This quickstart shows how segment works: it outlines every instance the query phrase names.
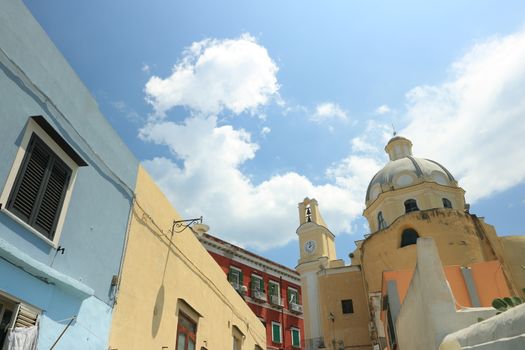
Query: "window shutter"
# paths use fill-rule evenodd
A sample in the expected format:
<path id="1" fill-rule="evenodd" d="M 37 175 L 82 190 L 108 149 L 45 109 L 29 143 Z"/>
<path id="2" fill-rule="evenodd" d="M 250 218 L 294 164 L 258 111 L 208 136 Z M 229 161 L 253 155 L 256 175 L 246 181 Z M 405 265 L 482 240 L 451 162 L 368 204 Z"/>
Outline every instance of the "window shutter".
<path id="1" fill-rule="evenodd" d="M 38 311 L 22 303 L 20 303 L 18 309 L 17 316 L 14 323 L 14 327 L 30 327 L 36 325 L 39 313 Z"/>
<path id="2" fill-rule="evenodd" d="M 243 276 L 243 275 L 242 271 L 239 271 L 239 284 L 240 286 L 244 285 Z"/>
<path id="3" fill-rule="evenodd" d="M 265 288 L 264 290 L 264 281 L 261 277 L 259 280 L 260 290 L 264 292 Z"/>
<path id="4" fill-rule="evenodd" d="M 55 159 L 53 166 L 51 167 L 49 176 L 45 190 L 35 220 L 35 226 L 39 231 L 43 231 L 47 233 L 49 238 L 53 237 L 62 204 L 65 196 L 71 173 L 71 170 L 64 165 L 59 159 Z"/>
<path id="5" fill-rule="evenodd" d="M 28 145 L 27 151 L 21 167 L 17 175 L 16 181 L 8 201 L 8 209 L 24 221 L 52 240 L 72 172 L 69 167 L 58 158 L 47 145 L 34 134 Z"/>
<path id="6" fill-rule="evenodd" d="M 34 209 L 38 199 L 41 195 L 44 180 L 48 166 L 51 160 L 51 156 L 47 149 L 40 144 L 34 135 L 29 144 L 28 149 L 21 167 L 17 175 L 17 179 L 8 203 L 8 209 L 13 211 L 19 217 L 29 224 L 34 212 Z"/>
<path id="7" fill-rule="evenodd" d="M 295 329 L 292 329 L 292 346 L 297 347 L 299 347 L 300 346 L 299 331 Z"/>
<path id="8" fill-rule="evenodd" d="M 233 281 L 233 271 L 230 267 L 230 269 L 228 273 L 228 281 L 231 282 Z"/>
<path id="9" fill-rule="evenodd" d="M 278 324 L 273 324 L 272 327 L 273 338 L 272 341 L 276 343 L 281 343 L 280 325 Z"/>
<path id="10" fill-rule="evenodd" d="M 292 302 L 292 292 L 289 288 L 287 291 L 288 302 Z"/>

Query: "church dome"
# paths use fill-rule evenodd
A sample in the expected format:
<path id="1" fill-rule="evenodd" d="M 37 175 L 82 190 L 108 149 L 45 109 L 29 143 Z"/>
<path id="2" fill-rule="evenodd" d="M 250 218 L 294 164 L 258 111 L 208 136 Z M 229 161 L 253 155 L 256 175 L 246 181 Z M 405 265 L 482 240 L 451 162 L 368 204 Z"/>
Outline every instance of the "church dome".
<path id="1" fill-rule="evenodd" d="M 377 198 L 381 193 L 411 186 L 426 182 L 433 182 L 442 185 L 452 187 L 458 187 L 457 182 L 449 171 L 442 165 L 432 160 L 413 157 L 411 149 L 412 145 L 411 141 L 401 136 L 396 136 L 389 141 L 385 147 L 385 151 L 389 154 L 390 160 L 372 179 L 368 187 L 366 195 L 366 204 L 367 206 Z"/>

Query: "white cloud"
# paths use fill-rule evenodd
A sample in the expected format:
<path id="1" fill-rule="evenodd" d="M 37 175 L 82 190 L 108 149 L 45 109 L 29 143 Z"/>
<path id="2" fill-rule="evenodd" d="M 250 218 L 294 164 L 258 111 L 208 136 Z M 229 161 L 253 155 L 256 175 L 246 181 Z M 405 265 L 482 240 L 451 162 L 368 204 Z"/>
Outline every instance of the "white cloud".
<path id="1" fill-rule="evenodd" d="M 147 64 L 143 64 L 142 69 L 141 67 L 142 72 L 147 73 L 145 74 L 149 74 L 151 70 L 151 67 Z"/>
<path id="2" fill-rule="evenodd" d="M 262 128 L 260 133 L 262 134 L 260 135 L 264 137 L 271 132 L 271 128 L 270 128 L 266 126 Z"/>
<path id="3" fill-rule="evenodd" d="M 207 223 L 212 226 L 211 233 L 245 246 L 264 249 L 285 244 L 296 237 L 295 230 L 298 224 L 297 203 L 307 196 L 318 199 L 322 213 L 333 232 L 352 232 L 351 221 L 361 214 L 367 182 L 379 166 L 375 160 L 365 157 L 353 156 L 331 167 L 326 174 L 333 184 L 315 185 L 307 178 L 295 172 L 289 172 L 271 177 L 259 184 L 255 184 L 239 170 L 242 164 L 254 157 L 259 145 L 252 142 L 250 134 L 243 130 L 236 130 L 229 126 L 218 126 L 216 117 L 203 118 L 191 117 L 181 124 L 165 121 L 158 121 L 145 125 L 140 132 L 140 137 L 147 141 L 168 146 L 172 153 L 178 156 L 181 166 L 171 159 L 159 157 L 144 162 L 145 166 L 156 180 L 175 206 L 185 216 L 204 215 Z"/>
<path id="4" fill-rule="evenodd" d="M 385 104 L 380 106 L 375 110 L 376 115 L 377 114 L 382 115 L 387 114 L 391 112 L 391 108 L 387 105 Z"/>
<path id="5" fill-rule="evenodd" d="M 258 107 L 267 103 L 272 96 L 276 96 L 279 88 L 276 76 L 278 68 L 264 47 L 258 44 L 255 38 L 248 34 L 244 34 L 237 39 L 228 39 L 224 40 L 208 39 L 193 43 L 189 48 L 184 51 L 182 59 L 174 67 L 171 75 L 165 78 L 154 76 L 150 78 L 145 87 L 148 102 L 152 105 L 158 115 L 164 115 L 167 111 L 176 106 L 184 106 L 196 111 L 208 114 L 216 114 L 225 109 L 237 114 L 247 111 L 253 111 Z"/>
<path id="6" fill-rule="evenodd" d="M 336 120 L 347 121 L 349 118 L 347 112 L 342 109 L 338 104 L 331 102 L 326 102 L 317 105 L 314 113 L 311 117 L 310 120 L 320 123 L 325 122 L 329 120 Z"/>
<path id="7" fill-rule="evenodd" d="M 259 148 L 247 131 L 218 123 L 217 113 L 226 110 L 236 113 L 253 110 L 266 105 L 272 96 L 282 109 L 290 108 L 278 95 L 277 68 L 264 47 L 258 45 L 251 36 L 245 35 L 236 40 L 220 40 L 210 39 L 194 44 L 186 51 L 170 77 L 163 79 L 154 76 L 147 84 L 145 90 L 148 99 L 159 116 L 175 106 L 185 106 L 191 110 L 188 117 L 181 123 L 175 123 L 165 118 L 152 118 L 140 129 L 139 136 L 144 141 L 166 146 L 174 157 L 156 157 L 143 163 L 183 217 L 204 215 L 207 223 L 211 225 L 211 233 L 243 246 L 264 249 L 282 245 L 296 238 L 295 230 L 298 224 L 297 203 L 307 196 L 318 199 L 323 216 L 334 233 L 352 232 L 352 220 L 361 215 L 367 183 L 379 166 L 376 160 L 365 155 L 351 156 L 326 170 L 326 184 L 317 185 L 301 174 L 290 172 L 274 175 L 259 183 L 254 183 L 249 175 L 241 171 L 244 164 L 254 159 Z M 337 104 L 325 103 L 317 107 L 318 118 L 348 120 L 347 114 Z M 264 126 L 260 132 L 262 137 L 271 132 L 270 126 Z M 301 110 L 305 108 L 299 105 L 292 107 Z"/>
<path id="8" fill-rule="evenodd" d="M 400 133 L 412 139 L 414 145 L 414 153 L 436 160 L 446 166 L 458 178 L 461 186 L 466 189 L 468 199 L 473 201 L 507 189 L 525 180 L 525 150 L 523 138 L 525 132 L 525 29 L 512 35 L 493 38 L 475 45 L 462 57 L 452 65 L 451 78 L 442 84 L 435 86 L 419 86 L 413 89 L 407 94 L 408 106 L 408 125 Z"/>

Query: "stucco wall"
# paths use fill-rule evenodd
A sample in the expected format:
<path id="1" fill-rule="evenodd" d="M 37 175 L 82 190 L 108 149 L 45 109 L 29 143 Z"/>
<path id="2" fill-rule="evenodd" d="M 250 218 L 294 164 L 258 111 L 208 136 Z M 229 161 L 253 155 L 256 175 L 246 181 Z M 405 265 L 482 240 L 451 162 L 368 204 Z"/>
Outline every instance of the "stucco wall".
<path id="1" fill-rule="evenodd" d="M 449 209 L 432 209 L 428 210 L 409 213 L 397 219 L 391 226 L 368 237 L 361 245 L 361 259 L 368 291 L 376 292 L 381 290 L 381 276 L 383 271 L 392 270 L 414 269 L 416 261 L 416 245 L 411 245 L 400 248 L 402 231 L 406 228 L 412 228 L 416 230 L 420 237 L 431 237 L 435 240 L 443 265 L 454 265 L 467 266 L 477 262 L 497 259 L 495 255 L 490 248 L 486 239 L 481 239 L 479 230 L 469 215 L 461 211 Z M 490 227 L 482 222 L 479 224 Z"/>
<path id="2" fill-rule="evenodd" d="M 503 247 L 503 251 L 505 264 L 509 267 L 510 273 L 518 293 L 523 297 L 525 297 L 525 293 L 522 288 L 525 288 L 525 236 L 508 236 L 504 237 L 498 237 Z"/>
<path id="3" fill-rule="evenodd" d="M 445 336 L 450 333 L 466 327 L 477 322 L 478 318 L 487 318 L 495 314 L 497 310 L 490 308 L 479 308 L 456 311 L 456 303 L 446 280 L 436 246 L 432 238 L 426 237 L 418 240 L 417 247 L 417 264 L 410 284 L 400 310 L 396 323 L 396 331 L 399 347 L 404 350 L 437 349 Z"/>
<path id="4" fill-rule="evenodd" d="M 345 267 L 323 270 L 318 273 L 319 277 L 319 296 L 320 312 L 323 334 L 326 344 L 329 348 L 334 340 L 338 350 L 341 340 L 345 346 L 354 349 L 371 349 L 371 344 L 368 326 L 370 319 L 368 307 L 368 301 L 363 286 L 362 273 L 354 267 Z M 352 299 L 354 313 L 343 314 L 341 300 Z M 333 323 L 329 317 L 331 312 L 334 317 Z"/>
<path id="5" fill-rule="evenodd" d="M 88 164 L 78 171 L 59 244 L 66 249 L 64 254 L 57 254 L 53 247 L 3 213 L 0 213 L 0 238 L 26 252 L 33 258 L 92 287 L 95 291 L 95 296 L 106 303 L 110 302 L 110 284 L 112 275 L 117 274 L 120 260 L 132 195 L 138 163 L 99 111 L 95 101 L 39 25 L 20 0 L 0 0 L 0 91 L 2 91 L 0 141 L 0 187 L 3 188 L 19 147 L 29 116 L 42 115 Z"/>
<path id="6" fill-rule="evenodd" d="M 115 308 L 110 338 L 110 348 L 119 350 L 172 348 L 176 342 L 177 316 L 177 301 L 182 298 L 203 316 L 198 320 L 197 343 L 197 350 L 204 346 L 208 349 L 230 349 L 232 345 L 232 326 L 238 327 L 246 337 L 242 348 L 253 349 L 257 343 L 264 348 L 266 344 L 266 333 L 263 325 L 225 278 L 224 273 L 190 230 L 186 229 L 181 233 L 174 233 L 172 245 L 169 238 L 173 220 L 180 219 L 179 215 L 143 168 L 140 166 L 136 190 L 137 201 L 134 207 L 119 294 Z"/>

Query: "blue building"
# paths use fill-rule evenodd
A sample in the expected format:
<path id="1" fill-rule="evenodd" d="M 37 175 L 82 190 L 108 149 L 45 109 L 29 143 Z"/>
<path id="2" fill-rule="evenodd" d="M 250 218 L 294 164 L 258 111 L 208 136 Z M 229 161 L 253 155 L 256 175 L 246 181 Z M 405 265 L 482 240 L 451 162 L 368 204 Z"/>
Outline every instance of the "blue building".
<path id="1" fill-rule="evenodd" d="M 38 349 L 59 349 L 106 349 L 116 288 L 118 284 L 138 166 L 137 161 L 101 114 L 94 99 L 43 30 L 20 0 L 0 0 L 0 349 L 5 341 L 6 331 L 30 329 L 38 322 Z M 27 333 L 27 340 L 33 336 Z"/>

